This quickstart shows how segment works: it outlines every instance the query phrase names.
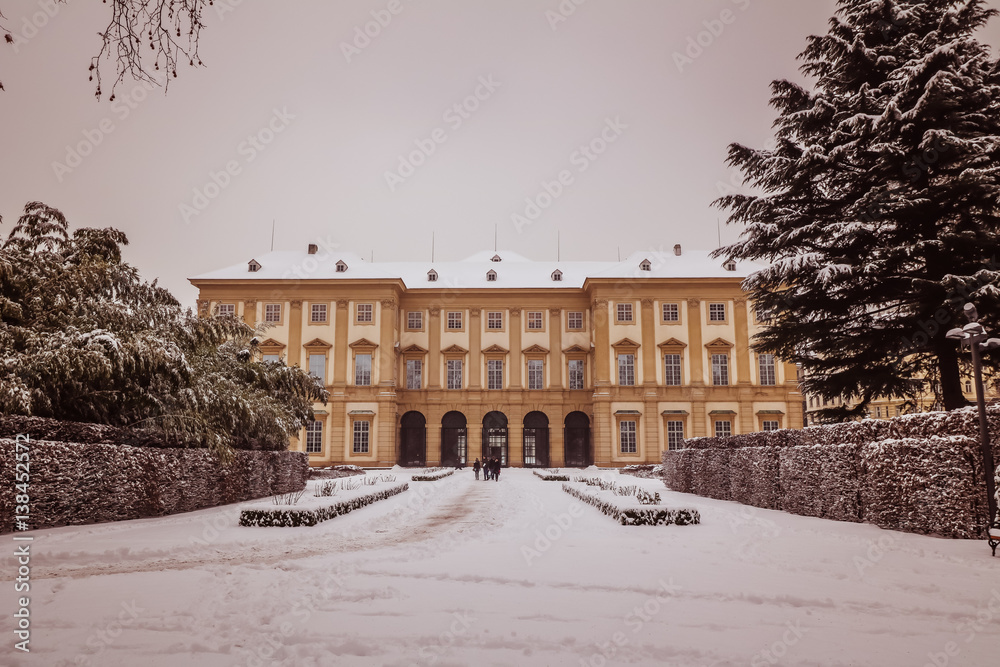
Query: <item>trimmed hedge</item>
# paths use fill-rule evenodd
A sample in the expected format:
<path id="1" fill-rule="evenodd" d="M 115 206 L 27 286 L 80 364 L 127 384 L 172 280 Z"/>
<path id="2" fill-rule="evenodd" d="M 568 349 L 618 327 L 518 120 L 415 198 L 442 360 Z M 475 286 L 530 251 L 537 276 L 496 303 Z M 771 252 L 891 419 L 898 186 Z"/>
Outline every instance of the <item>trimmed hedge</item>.
<path id="1" fill-rule="evenodd" d="M 288 527 L 311 526 L 386 499 L 408 490 L 409 486 L 406 482 L 387 488 L 378 490 L 349 499 L 341 500 L 333 500 L 320 507 L 301 507 L 276 505 L 272 508 L 250 508 L 241 511 L 239 525 L 250 527 Z"/>
<path id="2" fill-rule="evenodd" d="M 161 516 L 302 490 L 308 477 L 308 456 L 300 452 L 236 451 L 230 464 L 224 466 L 206 449 L 161 449 L 120 445 L 32 441 L 30 445 L 30 528 L 34 529 Z M 14 490 L 15 468 L 15 439 L 0 439 L 0 485 L 9 490 Z M 6 517 L 0 525 L 0 533 L 12 531 L 14 493 L 0 494 L 0 516 Z"/>
<path id="3" fill-rule="evenodd" d="M 700 514 L 697 510 L 685 508 L 679 509 L 671 509 L 657 506 L 620 508 L 615 502 L 611 501 L 564 483 L 562 487 L 563 491 L 595 507 L 606 515 L 612 517 L 622 525 L 691 525 L 700 523 Z"/>
<path id="4" fill-rule="evenodd" d="M 454 469 L 448 469 L 444 470 L 441 470 L 429 473 L 419 474 L 412 475 L 411 481 L 435 481 L 454 474 Z"/>
<path id="5" fill-rule="evenodd" d="M 567 482 L 571 480 L 567 474 L 549 472 L 534 470 L 533 474 L 544 481 L 554 481 Z"/>

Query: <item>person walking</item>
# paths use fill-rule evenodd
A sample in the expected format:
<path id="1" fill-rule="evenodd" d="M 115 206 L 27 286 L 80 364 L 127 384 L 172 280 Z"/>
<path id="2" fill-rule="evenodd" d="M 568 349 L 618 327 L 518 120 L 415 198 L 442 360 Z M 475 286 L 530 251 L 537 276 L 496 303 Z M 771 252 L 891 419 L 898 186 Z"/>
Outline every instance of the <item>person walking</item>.
<path id="1" fill-rule="evenodd" d="M 501 462 L 499 458 L 495 458 L 494 461 L 494 466 L 493 477 L 494 481 L 498 481 L 501 468 Z"/>
<path id="2" fill-rule="evenodd" d="M 481 468 L 480 460 L 476 457 L 473 467 L 475 475 L 475 479 L 479 481 L 480 466 Z"/>

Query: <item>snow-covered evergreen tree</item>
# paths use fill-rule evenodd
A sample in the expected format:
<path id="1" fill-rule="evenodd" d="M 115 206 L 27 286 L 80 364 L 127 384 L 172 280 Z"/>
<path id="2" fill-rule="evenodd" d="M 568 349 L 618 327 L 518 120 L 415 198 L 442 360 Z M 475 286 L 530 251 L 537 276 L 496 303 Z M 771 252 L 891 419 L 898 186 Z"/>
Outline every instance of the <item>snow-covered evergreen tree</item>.
<path id="1" fill-rule="evenodd" d="M 224 455 L 230 447 L 281 449 L 311 415 L 312 400 L 326 401 L 326 391 L 302 369 L 255 361 L 251 349 L 255 330 L 233 317 L 198 318 L 161 287 L 143 281 L 135 268 L 122 261 L 121 247 L 129 241 L 116 229 L 77 229 L 70 237 L 67 220 L 59 211 L 35 201 L 29 204 L 0 250 L 0 412 L 158 429 L 177 444 L 207 446 Z"/>
<path id="2" fill-rule="evenodd" d="M 762 261 L 770 266 L 750 276 L 745 284 L 768 323 L 754 347 L 802 365 L 806 391 L 828 398 L 851 397 L 855 407 L 827 412 L 830 418 L 861 414 L 873 397 L 910 397 L 923 386 L 938 389 L 946 410 L 964 406 L 956 341 L 945 339 L 947 329 L 967 323 L 961 314 L 964 303 L 975 302 L 988 328 L 1000 325 L 1000 68 L 973 33 L 998 13 L 980 0 L 841 0 L 826 35 L 809 37 L 800 70 L 814 81 L 811 91 L 790 81 L 773 81 L 771 104 L 780 112 L 775 122 L 776 147 L 767 151 L 731 144 L 728 163 L 741 169 L 753 193 L 723 196 L 715 204 L 730 211 L 729 222 L 747 225 L 737 242 L 716 252 L 718 256 Z"/>

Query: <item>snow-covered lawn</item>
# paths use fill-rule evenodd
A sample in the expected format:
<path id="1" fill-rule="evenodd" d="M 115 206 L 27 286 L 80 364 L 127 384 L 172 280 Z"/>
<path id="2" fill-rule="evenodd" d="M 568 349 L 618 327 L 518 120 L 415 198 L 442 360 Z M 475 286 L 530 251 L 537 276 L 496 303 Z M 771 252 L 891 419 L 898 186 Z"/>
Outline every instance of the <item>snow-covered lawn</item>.
<path id="1" fill-rule="evenodd" d="M 77 665 L 145 667 L 259 665 L 738 665 L 994 665 L 1000 649 L 1000 558 L 991 558 L 985 541 L 946 540 L 780 513 L 665 491 L 656 480 L 623 479 L 660 493 L 665 505 L 697 508 L 701 526 L 623 527 L 526 470 L 504 470 L 499 482 L 476 481 L 470 468 L 440 481 L 411 485 L 409 491 L 310 528 L 237 527 L 239 505 L 156 519 L 35 531 L 31 549 L 31 654 L 15 652 L 11 612 L 0 614 L 0 633 L 8 644 L 0 650 L 0 663 L 11 667 Z M 5 610 L 14 609 L 14 542 L 9 534 L 2 563 Z"/>

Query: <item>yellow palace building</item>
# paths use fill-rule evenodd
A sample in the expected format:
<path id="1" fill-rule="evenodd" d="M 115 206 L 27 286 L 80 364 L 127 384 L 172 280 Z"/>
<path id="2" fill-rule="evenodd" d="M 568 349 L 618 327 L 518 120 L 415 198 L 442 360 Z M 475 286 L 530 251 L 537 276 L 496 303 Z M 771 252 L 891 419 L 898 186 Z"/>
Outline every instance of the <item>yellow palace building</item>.
<path id="1" fill-rule="evenodd" d="M 486 251 L 457 262 L 368 262 L 353 254 L 310 247 L 304 252 L 280 251 L 190 279 L 199 290 L 198 314 L 228 313 L 269 327 L 259 347 L 264 358 L 302 367 L 325 382 L 331 401 L 315 405 L 315 420 L 307 424 L 291 447 L 309 453 L 310 465 L 462 465 L 484 456 L 499 456 L 505 465 L 545 467 L 658 463 L 664 449 L 682 447 L 684 437 L 735 434 L 758 430 L 802 426 L 803 405 L 794 367 L 749 350 L 756 324 L 740 284 L 751 266 L 714 260 L 704 252 L 639 252 L 620 262 L 532 261 L 508 251 Z"/>

